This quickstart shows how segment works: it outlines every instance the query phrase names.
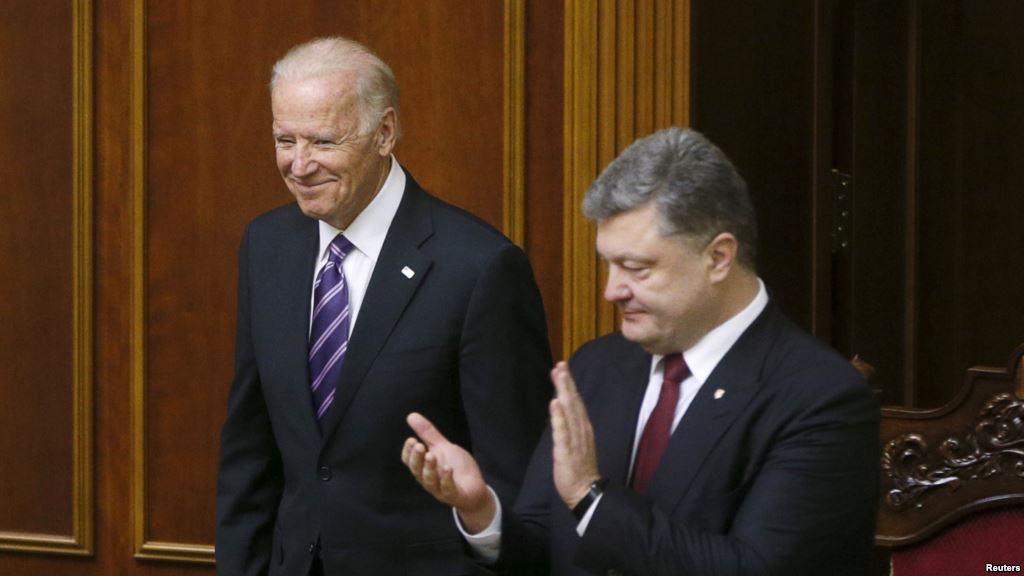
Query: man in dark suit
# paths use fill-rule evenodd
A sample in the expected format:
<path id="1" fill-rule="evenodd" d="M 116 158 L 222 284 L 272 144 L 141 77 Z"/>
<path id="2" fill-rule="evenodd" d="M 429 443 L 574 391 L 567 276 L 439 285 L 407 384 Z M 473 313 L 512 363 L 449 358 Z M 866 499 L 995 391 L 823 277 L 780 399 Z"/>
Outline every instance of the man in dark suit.
<path id="1" fill-rule="evenodd" d="M 489 483 L 502 498 L 515 499 L 531 453 L 543 429 L 550 390 L 544 381 L 551 362 L 540 296 L 524 253 L 486 223 L 424 192 L 391 154 L 399 133 L 397 87 L 390 68 L 364 47 L 346 39 L 326 38 L 297 47 L 275 65 L 272 86 L 273 128 L 279 172 L 297 201 L 256 218 L 246 229 L 240 251 L 235 375 L 222 434 L 217 501 L 217 566 L 219 575 L 462 575 L 479 569 L 467 560 L 449 509 L 430 498 L 405 471 L 397 455 L 406 434 L 404 416 L 421 410 L 474 452 Z"/>
<path id="2" fill-rule="evenodd" d="M 667 129 L 633 143 L 592 185 L 584 201 L 584 214 L 597 222 L 597 250 L 609 266 L 605 298 L 619 305 L 622 331 L 590 342 L 550 373 L 558 395 L 549 405 L 551 424 L 533 458 L 517 503 L 493 496 L 471 457 L 420 413 L 407 418 L 418 438 L 408 438 L 401 457 L 418 481 L 438 499 L 455 507 L 461 530 L 480 560 L 507 574 L 761 575 L 866 574 L 871 556 L 878 472 L 878 409 L 867 386 L 849 363 L 789 322 L 771 301 L 754 268 L 757 233 L 753 208 L 744 183 L 724 154 L 694 130 Z"/>

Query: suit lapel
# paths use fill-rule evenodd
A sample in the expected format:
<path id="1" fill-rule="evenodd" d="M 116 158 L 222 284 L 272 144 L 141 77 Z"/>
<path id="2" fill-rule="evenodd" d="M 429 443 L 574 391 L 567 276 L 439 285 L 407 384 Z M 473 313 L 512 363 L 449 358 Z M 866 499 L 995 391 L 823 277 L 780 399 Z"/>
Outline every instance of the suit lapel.
<path id="1" fill-rule="evenodd" d="M 296 405 L 285 412 L 297 415 L 302 420 L 301 427 L 315 437 L 319 436 L 318 428 L 309 389 L 309 372 L 307 353 L 311 293 L 319 240 L 317 221 L 300 214 L 296 205 L 296 216 L 292 229 L 280 237 L 284 239 L 274 252 L 274 260 L 268 269 L 276 271 L 269 279 L 279 285 L 269 291 L 275 294 L 280 305 L 269 309 L 268 313 L 272 315 L 266 325 L 274 327 L 274 337 L 278 344 L 280 352 L 275 359 L 275 369 L 280 374 L 289 375 L 288 380 L 298 393 L 286 395 L 295 399 Z"/>
<path id="2" fill-rule="evenodd" d="M 726 354 L 701 388 L 671 437 L 667 450 L 652 478 L 647 493 L 668 510 L 674 509 L 684 495 L 704 462 L 720 439 L 759 390 L 763 362 L 776 332 L 773 306 L 769 305 Z"/>
<path id="3" fill-rule="evenodd" d="M 624 486 L 628 480 L 629 467 L 639 410 L 650 375 L 651 356 L 636 344 L 626 343 L 627 347 L 621 354 L 621 360 L 613 364 L 613 370 L 603 382 L 606 390 L 591 403 L 589 409 L 595 412 L 590 416 L 594 426 L 599 465 L 603 476 Z M 620 353 L 612 352 L 617 358 Z"/>
<path id="4" fill-rule="evenodd" d="M 346 354 L 333 405 L 323 421 L 324 439 L 328 438 L 340 422 L 385 342 L 432 265 L 432 259 L 418 248 L 433 232 L 429 204 L 426 194 L 407 172 L 407 182 L 401 203 L 390 226 L 377 263 L 374 268 Z M 408 267 L 413 273 L 410 278 L 404 271 Z"/>

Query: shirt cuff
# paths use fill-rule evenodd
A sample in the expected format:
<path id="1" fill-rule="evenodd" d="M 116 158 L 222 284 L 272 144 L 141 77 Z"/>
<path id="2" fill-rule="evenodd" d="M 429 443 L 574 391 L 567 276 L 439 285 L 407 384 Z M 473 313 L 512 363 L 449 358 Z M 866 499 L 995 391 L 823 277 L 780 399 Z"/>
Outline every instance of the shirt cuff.
<path id="1" fill-rule="evenodd" d="M 603 496 L 601 493 L 590 506 L 576 527 L 577 534 L 581 537 L 583 537 L 586 530 L 597 507 Z"/>
<path id="2" fill-rule="evenodd" d="M 502 511 L 501 503 L 495 492 L 488 486 L 488 490 L 495 505 L 496 512 L 490 524 L 483 530 L 476 534 L 470 534 L 466 532 L 459 518 L 458 512 L 453 508 L 452 510 L 456 525 L 469 547 L 475 559 L 484 563 L 492 564 L 496 562 L 500 554 Z"/>

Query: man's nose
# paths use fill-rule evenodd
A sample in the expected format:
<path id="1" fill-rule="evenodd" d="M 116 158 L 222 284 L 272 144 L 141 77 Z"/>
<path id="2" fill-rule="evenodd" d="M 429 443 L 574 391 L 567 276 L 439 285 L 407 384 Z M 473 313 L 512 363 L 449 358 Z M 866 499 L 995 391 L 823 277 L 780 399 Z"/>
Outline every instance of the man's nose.
<path id="1" fill-rule="evenodd" d="M 630 299 L 631 292 L 627 284 L 622 280 L 621 275 L 616 272 L 610 267 L 608 273 L 608 277 L 604 291 L 604 298 L 610 302 L 618 302 Z"/>
<path id="2" fill-rule="evenodd" d="M 294 150 L 291 165 L 291 171 L 293 175 L 300 177 L 311 174 L 316 171 L 318 166 L 316 162 L 312 157 L 311 151 L 309 147 L 304 145 L 297 145 Z"/>

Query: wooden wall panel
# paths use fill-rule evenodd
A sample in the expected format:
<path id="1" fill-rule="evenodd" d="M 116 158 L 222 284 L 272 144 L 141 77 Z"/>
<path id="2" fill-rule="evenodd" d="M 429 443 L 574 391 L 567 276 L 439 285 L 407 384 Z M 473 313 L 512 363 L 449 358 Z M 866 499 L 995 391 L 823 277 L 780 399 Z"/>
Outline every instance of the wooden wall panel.
<path id="1" fill-rule="evenodd" d="M 244 224 L 256 214 L 292 200 L 276 173 L 269 130 L 271 121 L 267 84 L 270 67 L 289 47 L 317 35 L 344 34 L 366 43 L 393 67 L 403 90 L 402 113 L 404 137 L 395 154 L 426 188 L 502 227 L 507 186 L 505 127 L 503 123 L 505 15 L 523 7 L 500 2 L 352 2 L 340 8 L 334 3 L 273 4 L 168 2 L 141 3 L 136 1 L 138 37 L 135 53 L 146 55 L 138 64 L 135 215 L 134 366 L 136 456 L 135 534 L 137 557 L 202 561 L 212 560 L 217 440 L 231 374 L 234 315 L 235 252 Z"/>
<path id="2" fill-rule="evenodd" d="M 242 227 L 256 213 L 289 200 L 275 185 L 277 178 L 271 158 L 266 83 L 267 59 L 244 53 L 246 29 L 231 17 L 229 3 L 154 2 L 139 6 L 138 33 L 143 34 L 147 76 L 136 97 L 144 97 L 145 130 L 135 144 L 137 153 L 146 154 L 136 201 L 141 239 L 135 271 L 141 288 L 136 295 L 137 327 L 136 374 L 141 403 L 136 408 L 137 442 L 141 450 L 136 488 L 140 491 L 136 501 L 136 547 L 140 555 L 162 555 L 167 543 L 181 544 L 181 555 L 203 552 L 187 546 L 206 545 L 207 558 L 213 538 L 217 437 L 231 372 L 234 296 L 235 252 Z M 259 18 L 247 34 L 259 35 L 270 22 Z"/>
<path id="3" fill-rule="evenodd" d="M 748 184 L 758 215 L 759 233 L 758 271 L 784 311 L 805 328 L 810 328 L 812 319 L 813 221 L 815 170 L 813 145 L 815 112 L 815 1 L 776 3 L 693 0 L 692 123 L 730 157 Z"/>
<path id="4" fill-rule="evenodd" d="M 90 54 L 90 2 L 60 3 L 5 3 L 0 9 L 0 129 L 0 180 L 5 188 L 0 200 L 0 318 L 0 495 L 0 548 L 77 555 L 92 552 L 91 368 L 91 201 Z"/>
<path id="5" fill-rule="evenodd" d="M 449 0 L 441 2 L 408 1 L 395 3 L 387 14 L 376 13 L 385 3 L 366 1 L 361 27 L 354 15 L 338 21 L 348 27 L 340 30 L 372 45 L 393 68 L 403 90 L 404 136 L 395 153 L 425 188 L 483 218 L 499 229 L 503 227 L 503 139 L 504 7 L 502 1 L 468 2 Z M 379 22 L 382 17 L 391 21 L 398 29 L 416 31 L 408 34 L 391 34 L 383 30 L 374 36 L 362 37 L 356 33 L 372 22 Z"/>
<path id="6" fill-rule="evenodd" d="M 1016 103 L 1024 92 L 1024 82 L 1014 71 L 1024 66 L 1024 44 L 1014 32 L 1024 21 L 1024 11 L 1018 2 L 946 2 L 940 1 L 864 2 L 836 1 L 833 129 L 827 136 L 834 149 L 830 158 L 845 184 L 817 196 L 826 200 L 845 190 L 846 201 L 824 216 L 831 218 L 842 211 L 851 217 L 832 223 L 833 231 L 844 225 L 842 246 L 833 246 L 829 298 L 831 343 L 848 356 L 856 354 L 875 368 L 872 385 L 881 390 L 883 403 L 925 407 L 943 405 L 960 389 L 960 375 L 973 365 L 999 365 L 1001 350 L 1012 349 L 1024 336 L 1020 326 L 1024 305 L 1017 296 L 1024 288 L 1017 216 L 1024 208 L 1017 187 L 1022 176 L 1020 134 L 1024 127 L 1024 116 Z"/>
<path id="7" fill-rule="evenodd" d="M 581 215 L 581 201 L 591 182 L 617 154 L 636 139 L 661 128 L 689 125 L 690 47 L 690 0 L 641 0 L 617 2 L 609 0 L 565 0 L 565 71 L 564 112 L 563 303 L 562 351 L 567 355 L 590 339 L 617 329 L 616 311 L 601 297 L 606 272 L 595 251 L 595 226 Z"/>
<path id="8" fill-rule="evenodd" d="M 563 112 L 564 76 L 563 5 L 547 0 L 532 0 L 527 3 L 526 82 L 525 206 L 526 220 L 524 245 L 534 270 L 543 298 L 554 359 L 565 358 L 572 352 L 562 348 L 563 302 L 563 150 Z"/>
<path id="9" fill-rule="evenodd" d="M 883 390 L 883 402 L 900 404 L 902 387 L 912 385 L 915 373 L 909 352 L 913 344 L 902 327 L 914 325 L 914 308 L 908 304 L 913 278 L 907 271 L 912 269 L 916 229 L 912 212 L 913 198 L 905 192 L 912 189 L 913 175 L 909 171 L 914 133 L 910 116 L 916 83 L 909 78 L 908 71 L 917 68 L 913 59 L 912 13 L 904 2 L 844 3 L 841 13 L 851 69 L 841 74 L 849 79 L 849 108 L 842 112 L 849 126 L 841 133 L 843 154 L 836 156 L 834 167 L 852 177 L 843 189 L 850 198 L 843 204 L 853 215 L 845 220 L 847 245 L 838 247 L 834 293 L 833 344 L 850 356 L 857 354 L 876 369 L 873 385 Z"/>
<path id="10" fill-rule="evenodd" d="M 70 83 L 71 79 L 70 5 L 54 10 L 39 4 L 31 6 L 7 6 L 0 20 L 0 52 L 3 56 L 3 87 L 0 98 L 0 131 L 7 136 L 0 140 L 0 177 L 5 189 L 0 199 L 0 251 L 5 255 L 0 264 L 0 317 L 5 318 L 0 331 L 0 384 L 5 401 L 0 409 L 0 456 L 5 466 L 0 478 L 0 494 L 14 494 L 18 497 L 0 499 L 0 530 L 63 534 L 71 532 L 71 357 L 71 222 L 72 188 Z M 40 47 L 27 32 L 33 22 L 46 22 L 55 41 Z M 47 499 L 55 504 L 51 514 L 36 504 Z M 32 463 L 25 466 L 8 466 L 17 462 Z M 46 75 L 37 74 L 38 69 L 50 70 Z M 31 157 L 34 165 L 24 162 Z"/>
<path id="11" fill-rule="evenodd" d="M 919 0 L 918 53 L 920 76 L 917 127 L 918 218 L 915 348 L 910 350 L 917 367 L 916 381 L 920 383 L 907 402 L 923 407 L 940 406 L 953 397 L 962 383 L 956 376 L 975 364 L 1002 366 L 1004 353 L 1024 340 L 1024 298 L 1024 229 L 1020 224 L 1024 206 L 1021 184 L 1024 179 L 1024 142 L 1020 139 L 1024 129 L 1024 76 L 1024 40 L 1018 32 L 1024 24 L 1024 4 L 1010 0 L 984 2 Z"/>

